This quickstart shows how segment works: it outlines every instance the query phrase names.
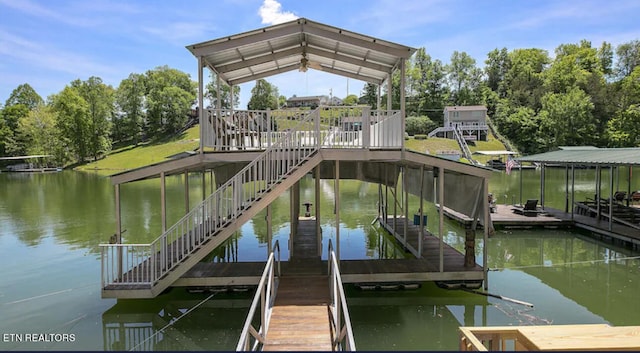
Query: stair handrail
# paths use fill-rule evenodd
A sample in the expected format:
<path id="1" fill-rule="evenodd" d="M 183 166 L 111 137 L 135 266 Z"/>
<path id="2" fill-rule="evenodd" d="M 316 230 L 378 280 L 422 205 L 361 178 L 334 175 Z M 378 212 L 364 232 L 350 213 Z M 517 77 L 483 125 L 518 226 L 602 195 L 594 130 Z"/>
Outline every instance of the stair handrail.
<path id="1" fill-rule="evenodd" d="M 236 351 L 254 351 L 258 350 L 265 344 L 269 323 L 275 300 L 280 274 L 280 249 L 279 242 L 277 239 L 267 261 L 243 327 L 238 343 L 236 347 Z M 260 326 L 257 330 L 253 325 L 253 320 L 257 310 L 258 303 L 261 303 L 260 318 Z M 274 256 L 277 250 L 277 257 Z"/>
<path id="2" fill-rule="evenodd" d="M 472 164 L 477 165 L 478 163 L 472 157 L 471 151 L 470 150 L 466 142 L 462 136 L 461 135 L 459 129 L 459 127 L 454 127 L 453 132 L 456 139 L 462 150 L 463 154 Z"/>
<path id="3" fill-rule="evenodd" d="M 356 351 L 356 349 L 351 322 L 337 259 L 333 247 L 331 239 L 329 239 L 328 250 L 329 259 L 328 263 L 330 287 L 330 321 L 332 333 L 332 350 L 347 351 Z"/>
<path id="4" fill-rule="evenodd" d="M 102 244 L 102 288 L 109 284 L 128 285 L 150 284 L 152 286 L 181 262 L 184 258 L 197 250 L 201 244 L 208 240 L 222 228 L 238 217 L 249 205 L 244 205 L 245 199 L 254 200 L 269 191 L 291 171 L 312 156 L 320 147 L 319 112 L 318 109 L 312 111 L 279 139 L 261 153 L 251 162 L 213 192 L 149 244 L 138 244 L 135 248 L 124 244 Z M 258 189 L 254 183 L 249 191 L 253 195 L 246 195 L 242 187 L 245 182 L 263 180 L 266 188 Z M 305 134 L 298 134 L 299 128 L 314 122 L 315 137 Z M 134 261 L 127 261 L 127 266 L 123 266 L 122 259 L 129 259 L 129 252 Z M 135 276 L 124 276 L 126 272 L 135 268 Z M 118 258 L 118 264 L 109 263 L 109 258 Z M 174 246 L 169 259 L 169 245 Z M 231 189 L 231 200 L 225 197 Z M 215 220 L 209 216 L 216 214 Z M 312 137 L 314 143 L 308 143 Z M 182 239 L 184 234 L 189 239 Z"/>

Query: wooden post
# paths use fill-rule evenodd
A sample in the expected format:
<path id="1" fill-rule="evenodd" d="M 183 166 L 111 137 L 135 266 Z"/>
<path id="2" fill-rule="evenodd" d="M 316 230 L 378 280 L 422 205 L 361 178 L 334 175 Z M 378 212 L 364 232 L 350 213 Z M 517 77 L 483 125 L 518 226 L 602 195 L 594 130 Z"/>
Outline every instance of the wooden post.
<path id="1" fill-rule="evenodd" d="M 335 206 L 336 210 L 335 214 L 336 228 L 336 259 L 339 265 L 340 257 L 340 200 L 339 185 L 340 177 L 339 164 L 339 160 L 335 160 L 335 178 L 334 182 Z"/>
<path id="2" fill-rule="evenodd" d="M 600 165 L 596 165 L 596 194 L 595 196 L 597 216 L 596 220 L 600 221 L 601 215 L 601 210 L 600 203 L 601 193 L 600 195 L 601 189 L 601 169 Z"/>
<path id="3" fill-rule="evenodd" d="M 267 235 L 267 255 L 268 257 L 273 250 L 272 239 L 272 209 L 271 204 L 269 204 L 266 209 L 266 213 Z"/>
<path id="4" fill-rule="evenodd" d="M 403 204 L 405 218 L 404 219 L 404 228 L 403 235 L 405 247 L 405 250 L 407 247 L 407 240 L 408 228 L 409 224 L 408 222 L 409 218 L 408 205 L 408 191 L 406 177 L 406 167 L 403 167 L 402 171 L 403 183 L 403 196 L 404 206 Z"/>
<path id="5" fill-rule="evenodd" d="M 401 130 L 400 132 L 401 134 L 400 139 L 402 148 L 404 151 L 404 136 L 406 129 L 405 124 L 406 126 L 405 117 L 405 84 L 406 86 L 405 69 L 406 63 L 404 58 L 400 58 L 400 71 L 401 69 L 400 78 L 401 78 L 400 85 L 400 98 Z"/>
<path id="6" fill-rule="evenodd" d="M 185 214 L 187 214 L 188 213 L 190 208 L 189 201 L 189 189 L 188 170 L 185 170 L 184 175 L 185 199 Z"/>
<path id="7" fill-rule="evenodd" d="M 318 256 L 322 256 L 322 239 L 321 222 L 320 224 L 321 219 L 320 208 L 321 197 L 320 192 L 321 192 L 320 187 L 320 165 L 315 167 L 315 208 L 316 232 L 318 252 Z"/>
<path id="8" fill-rule="evenodd" d="M 209 133 L 212 131 L 205 131 L 203 121 L 204 123 L 204 106 L 203 102 L 204 96 L 203 69 L 204 70 L 203 60 L 203 56 L 198 56 L 198 109 L 200 132 L 199 131 L 200 139 L 200 144 L 199 153 L 203 155 L 204 151 L 205 133 Z"/>
<path id="9" fill-rule="evenodd" d="M 418 258 L 422 258 L 422 249 L 423 245 L 424 229 L 426 225 L 424 222 L 423 210 L 424 204 L 424 166 L 421 166 L 420 187 L 420 204 L 419 209 L 420 225 L 420 229 L 418 243 Z"/>
<path id="10" fill-rule="evenodd" d="M 574 164 L 571 164 L 571 212 L 571 218 L 573 221 L 574 217 L 574 213 L 575 195 L 575 171 Z"/>
<path id="11" fill-rule="evenodd" d="M 116 224 L 116 229 L 115 238 L 116 244 L 122 244 L 122 230 L 121 209 L 120 184 L 115 184 L 115 202 Z M 118 258 L 118 278 L 121 278 L 123 274 L 123 251 L 122 247 L 118 247 L 118 252 L 117 250 Z"/>
<path id="12" fill-rule="evenodd" d="M 390 74 L 388 74 L 387 79 L 387 87 L 388 92 L 387 97 L 387 110 L 389 113 L 392 109 L 392 100 L 393 92 L 392 79 L 392 75 Z"/>
<path id="13" fill-rule="evenodd" d="M 378 84 L 377 87 L 376 107 L 376 111 L 377 110 L 381 111 L 381 91 L 382 87 L 381 84 Z"/>
<path id="14" fill-rule="evenodd" d="M 445 205 L 444 200 L 444 168 L 439 166 L 438 171 L 438 196 L 440 205 L 439 214 L 439 233 L 440 237 L 439 258 L 439 271 L 444 273 L 444 209 Z"/>
<path id="15" fill-rule="evenodd" d="M 206 172 L 203 168 L 201 175 L 202 193 L 202 201 L 204 201 L 206 197 Z"/>
<path id="16" fill-rule="evenodd" d="M 541 176 L 540 183 L 541 181 L 540 190 L 540 199 L 541 207 L 544 211 L 544 204 L 545 198 L 544 200 L 545 190 L 545 164 L 542 164 L 541 171 Z"/>
<path id="17" fill-rule="evenodd" d="M 568 189 L 569 181 L 569 174 L 568 165 L 565 165 L 565 213 L 567 213 L 569 212 L 568 207 L 569 209 L 569 193 Z"/>
<path id="18" fill-rule="evenodd" d="M 161 221 L 162 233 L 166 232 L 167 227 L 166 212 L 166 186 L 165 173 L 164 171 L 160 173 L 161 189 Z"/>
<path id="19" fill-rule="evenodd" d="M 614 180 L 614 170 L 613 165 L 609 167 L 610 174 L 609 193 L 610 191 L 609 200 L 609 219 L 608 230 L 611 231 L 612 229 L 613 206 L 613 198 L 614 192 L 613 194 Z"/>
<path id="20" fill-rule="evenodd" d="M 483 260 L 484 284 L 484 289 L 487 290 L 488 288 L 488 249 L 489 227 L 487 226 L 490 221 L 489 208 L 488 206 L 483 208 L 484 210 L 484 221 L 485 227 L 483 227 Z M 484 200 L 487 200 L 489 191 L 488 187 L 489 181 L 486 177 L 483 181 L 483 190 Z"/>

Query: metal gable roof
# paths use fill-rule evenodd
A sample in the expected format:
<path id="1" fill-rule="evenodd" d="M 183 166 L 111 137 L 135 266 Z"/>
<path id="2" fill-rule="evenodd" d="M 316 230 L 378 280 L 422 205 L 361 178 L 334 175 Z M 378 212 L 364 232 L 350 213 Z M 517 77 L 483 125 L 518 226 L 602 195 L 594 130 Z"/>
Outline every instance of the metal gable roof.
<path id="1" fill-rule="evenodd" d="M 380 85 L 399 64 L 401 59 L 408 59 L 417 49 L 315 22 L 304 18 L 289 22 L 187 46 L 194 56 L 203 58 L 204 64 L 217 73 L 229 84 L 236 85 L 300 68 L 300 62 L 304 53 L 309 62 L 308 68 L 348 77 Z"/>
<path id="2" fill-rule="evenodd" d="M 640 148 L 613 148 L 573 147 L 573 148 L 555 151 L 517 158 L 518 161 L 566 164 L 617 165 L 640 165 Z"/>

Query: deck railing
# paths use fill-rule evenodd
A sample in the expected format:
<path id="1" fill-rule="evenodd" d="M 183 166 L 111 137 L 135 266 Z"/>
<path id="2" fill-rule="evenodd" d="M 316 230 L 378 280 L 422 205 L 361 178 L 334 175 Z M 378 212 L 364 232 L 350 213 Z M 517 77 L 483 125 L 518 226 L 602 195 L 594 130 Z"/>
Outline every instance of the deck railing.
<path id="1" fill-rule="evenodd" d="M 279 243 L 277 239 L 274 245 L 274 249 L 269 256 L 255 294 L 235 351 L 258 351 L 264 345 L 277 290 L 278 280 L 280 276 L 280 250 Z M 258 304 L 260 305 L 258 328 L 256 329 L 255 324 Z M 274 255 L 277 251 L 277 257 Z"/>
<path id="2" fill-rule="evenodd" d="M 155 285 L 159 279 L 175 268 L 180 262 L 199 249 L 200 246 L 233 221 L 256 200 L 268 192 L 291 172 L 306 161 L 318 150 L 319 146 L 307 144 L 309 135 L 300 134 L 297 127 L 280 136 L 279 140 L 272 145 L 178 221 L 150 244 L 102 244 L 102 285 L 104 289 L 110 285 L 126 286 Z M 297 126 L 305 126 L 318 121 L 317 110 L 309 113 Z"/>
<path id="3" fill-rule="evenodd" d="M 356 351 L 356 349 L 349 313 L 338 264 L 331 240 L 329 240 L 328 251 L 329 254 L 328 269 L 330 285 L 330 324 L 332 332 L 332 350 L 337 351 Z"/>
<path id="4" fill-rule="evenodd" d="M 323 106 L 313 111 L 305 110 L 275 110 L 271 111 L 210 109 L 205 112 L 202 125 L 202 146 L 219 151 L 259 150 L 268 148 L 290 131 L 290 127 L 305 120 L 312 113 L 318 111 L 317 121 L 308 121 L 304 124 L 298 124 L 296 129 L 297 139 L 303 145 L 317 145 L 316 137 L 321 139 L 321 148 L 402 148 L 403 135 L 400 111 L 372 110 L 367 106 Z"/>

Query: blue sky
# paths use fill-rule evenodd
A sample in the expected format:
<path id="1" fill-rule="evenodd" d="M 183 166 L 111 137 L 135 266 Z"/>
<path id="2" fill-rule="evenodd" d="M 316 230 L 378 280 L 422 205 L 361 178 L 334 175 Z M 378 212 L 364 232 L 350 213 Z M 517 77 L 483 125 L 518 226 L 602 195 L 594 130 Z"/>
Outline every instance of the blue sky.
<path id="1" fill-rule="evenodd" d="M 278 23 L 300 17 L 406 45 L 425 48 L 430 55 L 447 63 L 454 50 L 464 51 L 475 58 L 478 66 L 482 67 L 489 51 L 496 48 L 543 48 L 551 53 L 559 44 L 590 40 L 595 47 L 606 41 L 616 45 L 640 38 L 640 0 L 599 1 L 585 0 L 535 0 L 432 0 L 416 1 L 388 0 L 342 1 L 245 0 L 187 1 L 149 0 L 144 1 L 78 0 L 0 0 L 0 103 L 4 102 L 19 84 L 28 83 L 44 98 L 60 91 L 74 79 L 85 80 L 91 76 L 101 77 L 104 82 L 115 87 L 131 73 L 143 73 L 158 66 L 167 65 L 190 74 L 192 79 L 197 79 L 197 61 L 184 46 Z M 344 98 L 349 93 L 360 94 L 363 82 L 310 70 L 303 74 L 296 71 L 268 78 L 285 96 L 327 94 Z M 253 83 L 241 85 L 241 108 L 246 107 Z"/>

